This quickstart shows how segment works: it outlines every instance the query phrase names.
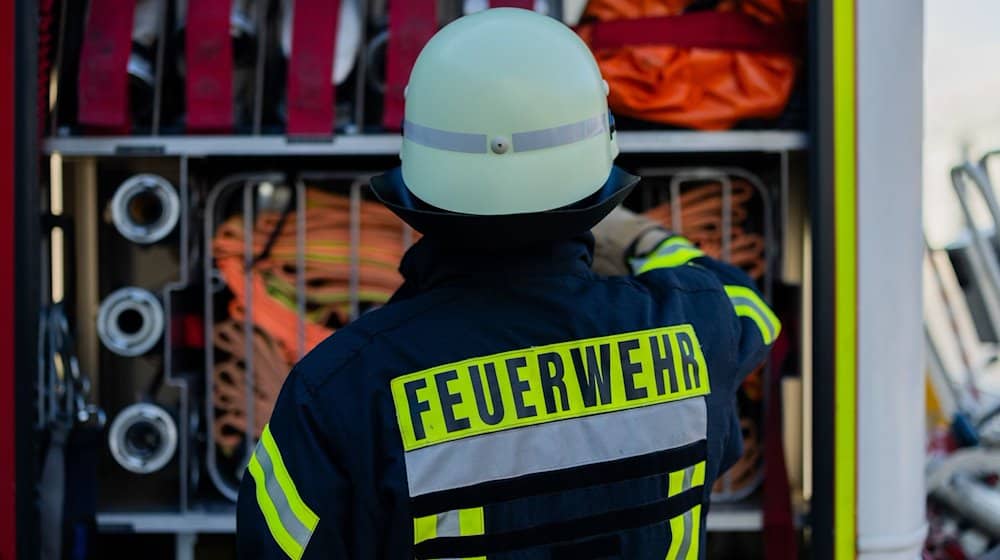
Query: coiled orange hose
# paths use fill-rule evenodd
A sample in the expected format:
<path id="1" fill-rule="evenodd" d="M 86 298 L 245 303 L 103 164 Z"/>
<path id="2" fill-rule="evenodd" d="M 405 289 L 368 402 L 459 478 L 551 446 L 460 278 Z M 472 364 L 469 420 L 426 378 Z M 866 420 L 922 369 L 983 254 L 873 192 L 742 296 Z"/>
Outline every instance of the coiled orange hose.
<path id="1" fill-rule="evenodd" d="M 722 185 L 717 181 L 686 190 L 680 195 L 681 221 L 679 228 L 672 228 L 672 208 L 669 202 L 657 206 L 646 211 L 645 216 L 683 235 L 707 254 L 715 258 L 721 258 L 723 245 L 723 224 Z M 766 270 L 765 243 L 763 236 L 746 231 L 743 226 L 750 214 L 747 206 L 755 196 L 750 183 L 735 178 L 732 182 L 731 201 L 731 229 L 729 262 L 743 269 L 754 279 L 760 279 Z"/>
<path id="2" fill-rule="evenodd" d="M 356 254 L 352 256 L 351 207 L 349 198 L 309 187 L 306 191 L 305 211 L 302 217 L 293 212 L 283 219 L 278 212 L 262 212 L 256 216 L 251 243 L 255 260 L 249 272 L 250 293 L 247 289 L 246 250 L 242 216 L 236 215 L 218 226 L 212 245 L 216 268 L 233 297 L 228 305 L 229 318 L 216 324 L 213 342 L 223 357 L 215 366 L 212 398 L 218 413 L 212 431 L 222 452 L 230 452 L 242 441 L 246 428 L 246 349 L 243 322 L 248 319 L 246 310 L 252 306 L 254 381 L 254 432 L 259 436 L 290 366 L 300 357 L 299 340 L 301 324 L 304 351 L 310 350 L 348 320 L 352 299 L 361 305 L 384 304 L 403 281 L 397 269 L 405 249 L 406 226 L 394 215 L 378 203 L 363 200 L 358 207 L 358 237 L 355 241 Z M 304 287 L 305 319 L 300 318 L 297 303 L 300 274 Z M 300 218 L 304 222 L 302 245 L 304 249 L 300 271 L 298 225 Z M 354 299 L 351 293 L 352 277 L 358 282 Z"/>
<path id="3" fill-rule="evenodd" d="M 681 221 L 679 228 L 672 228 L 672 209 L 669 202 L 652 208 L 646 212 L 646 216 L 683 235 L 712 257 L 721 259 L 723 244 L 723 218 L 722 183 L 712 182 L 684 191 L 680 197 Z M 745 231 L 744 226 L 750 214 L 747 207 L 754 197 L 753 187 L 745 180 L 735 179 L 731 181 L 730 247 L 729 262 L 743 269 L 753 278 L 758 280 L 766 273 L 765 240 L 762 235 Z M 763 452 L 758 432 L 758 419 L 743 413 L 740 420 L 743 437 L 743 452 L 735 464 L 714 483 L 712 491 L 714 498 L 728 500 L 752 492 L 760 482 Z M 759 403 L 763 397 L 763 368 L 758 368 L 745 379 L 741 387 L 748 399 Z"/>
<path id="4" fill-rule="evenodd" d="M 260 213 L 253 227 L 252 253 L 259 256 L 278 229 L 267 253 L 254 262 L 251 273 L 254 338 L 254 432 L 259 436 L 290 366 L 298 359 L 298 324 L 302 325 L 306 352 L 347 321 L 352 270 L 349 198 L 308 188 L 304 224 L 304 249 L 302 274 L 305 286 L 306 320 L 302 322 L 296 309 L 298 262 L 297 217 L 293 212 L 283 221 L 277 212 Z M 228 307 L 230 317 L 215 326 L 214 344 L 225 356 L 214 369 L 213 402 L 219 411 L 212 429 L 217 443 L 224 452 L 231 452 L 242 441 L 246 428 L 245 336 L 243 326 L 247 301 L 243 218 L 236 216 L 219 225 L 212 246 L 216 267 L 233 296 Z M 404 252 L 404 224 L 394 215 L 376 202 L 362 201 L 359 210 L 360 229 L 357 247 L 358 302 L 369 304 L 383 304 L 403 281 L 396 268 Z M 681 195 L 681 232 L 710 256 L 720 257 L 722 246 L 722 185 L 716 182 L 689 189 Z M 761 278 L 765 269 L 763 236 L 745 231 L 741 225 L 750 214 L 746 206 L 754 198 L 751 186 L 744 181 L 733 180 L 730 261 L 748 271 L 753 278 Z M 644 214 L 670 229 L 672 214 L 669 202 L 650 209 Z"/>

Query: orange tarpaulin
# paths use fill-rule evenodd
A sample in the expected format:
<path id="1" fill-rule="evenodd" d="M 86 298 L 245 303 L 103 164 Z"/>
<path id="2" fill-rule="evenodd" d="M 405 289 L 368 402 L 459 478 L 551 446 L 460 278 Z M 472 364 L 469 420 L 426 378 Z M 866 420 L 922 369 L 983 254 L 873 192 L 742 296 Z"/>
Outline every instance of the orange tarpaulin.
<path id="1" fill-rule="evenodd" d="M 603 75 L 610 85 L 609 104 L 615 114 L 664 124 L 708 130 L 727 129 L 746 119 L 779 117 L 789 99 L 800 65 L 798 57 L 791 53 L 748 51 L 719 48 L 683 47 L 672 44 L 669 33 L 664 33 L 655 44 L 636 44 L 613 48 L 600 48 L 593 45 L 596 22 L 635 20 L 668 16 L 682 16 L 694 0 L 590 0 L 578 33 L 591 45 Z M 794 35 L 804 27 L 805 0 L 722 0 L 716 6 L 716 11 L 738 13 L 768 29 L 783 29 Z"/>

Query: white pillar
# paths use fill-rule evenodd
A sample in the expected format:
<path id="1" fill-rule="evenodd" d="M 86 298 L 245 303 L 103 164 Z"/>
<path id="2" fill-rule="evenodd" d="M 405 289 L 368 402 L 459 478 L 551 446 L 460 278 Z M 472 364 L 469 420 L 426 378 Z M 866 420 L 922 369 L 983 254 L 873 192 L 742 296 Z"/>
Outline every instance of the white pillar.
<path id="1" fill-rule="evenodd" d="M 923 0 L 860 0 L 856 1 L 857 199 L 858 352 L 857 393 L 857 556 L 865 560 L 912 560 L 919 557 L 926 531 L 924 469 L 925 454 L 924 351 L 922 328 L 922 180 Z"/>

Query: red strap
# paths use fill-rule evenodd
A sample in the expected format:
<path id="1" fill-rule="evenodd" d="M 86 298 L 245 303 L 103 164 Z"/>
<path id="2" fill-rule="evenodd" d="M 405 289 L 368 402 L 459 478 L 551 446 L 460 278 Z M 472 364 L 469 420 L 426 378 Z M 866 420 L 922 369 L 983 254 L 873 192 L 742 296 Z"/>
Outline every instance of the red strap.
<path id="1" fill-rule="evenodd" d="M 530 10 L 534 9 L 535 0 L 490 0 L 489 4 L 490 8 L 506 7 L 519 8 Z"/>
<path id="2" fill-rule="evenodd" d="M 174 348 L 204 349 L 204 322 L 202 317 L 195 314 L 187 313 L 185 314 L 179 314 L 171 319 L 171 341 Z"/>
<path id="3" fill-rule="evenodd" d="M 774 560 L 794 560 L 798 558 L 797 539 L 792 512 L 790 491 L 784 454 L 782 434 L 781 393 L 781 371 L 791 353 L 791 341 L 787 333 L 794 331 L 793 325 L 789 324 L 776 341 L 771 354 L 771 364 L 767 390 L 764 432 L 766 439 L 764 443 L 764 456 L 765 472 L 763 484 L 763 527 L 766 558 Z"/>
<path id="4" fill-rule="evenodd" d="M 593 50 L 610 49 L 641 45 L 668 45 L 680 47 L 748 51 L 766 51 L 792 53 L 798 52 L 796 41 L 785 25 L 763 24 L 748 15 L 731 12 L 701 11 L 681 15 L 597 22 L 580 27 L 589 31 L 589 44 Z"/>
<path id="5" fill-rule="evenodd" d="M 135 0 L 91 0 L 80 54 L 78 116 L 79 124 L 126 131 L 129 126 L 128 105 L 128 87 L 127 64 L 131 49 L 131 38 Z"/>
<path id="6" fill-rule="evenodd" d="M 388 130 L 399 130 L 404 116 L 404 90 L 408 82 L 413 65 L 420 51 L 437 30 L 436 0 L 393 0 L 389 6 L 389 39 L 387 48 L 386 81 L 384 98 L 383 127 Z"/>
<path id="7" fill-rule="evenodd" d="M 233 65 L 232 42 L 230 35 L 230 22 L 231 0 L 201 0 L 196 3 L 191 3 L 187 14 L 185 46 L 186 50 L 186 78 L 187 130 L 194 132 L 230 132 L 233 126 Z"/>
<path id="8" fill-rule="evenodd" d="M 53 31 L 54 13 L 54 0 L 41 0 L 38 5 L 39 36 L 38 43 L 38 88 L 37 92 L 38 128 L 38 138 L 42 139 L 47 135 L 46 124 L 49 111 L 49 79 L 54 57 L 53 52 L 55 40 Z"/>
<path id="9" fill-rule="evenodd" d="M 340 4 L 340 0 L 295 0 L 293 21 L 292 40 L 287 86 L 288 111 L 287 134 L 299 136 L 328 136 L 333 133 L 335 120 L 335 88 L 332 78 L 336 34 Z"/>

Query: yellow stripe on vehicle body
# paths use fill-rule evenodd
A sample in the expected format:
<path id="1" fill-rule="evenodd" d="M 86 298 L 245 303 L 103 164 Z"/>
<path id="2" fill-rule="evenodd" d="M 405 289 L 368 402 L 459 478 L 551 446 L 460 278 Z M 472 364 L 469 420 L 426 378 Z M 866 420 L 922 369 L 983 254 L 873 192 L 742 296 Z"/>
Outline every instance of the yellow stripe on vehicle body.
<path id="1" fill-rule="evenodd" d="M 856 321 L 857 292 L 856 281 L 856 253 L 857 249 L 856 226 L 856 61 L 855 0 L 833 0 L 833 57 L 834 195 L 834 265 L 835 269 L 834 370 L 834 534 L 834 558 L 838 560 L 854 559 L 856 555 L 856 370 L 857 360 Z"/>

